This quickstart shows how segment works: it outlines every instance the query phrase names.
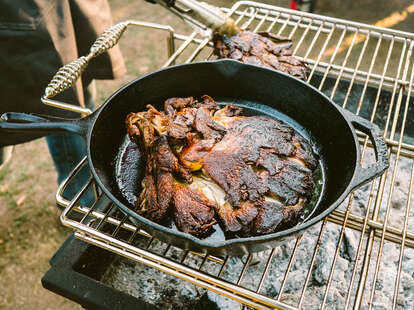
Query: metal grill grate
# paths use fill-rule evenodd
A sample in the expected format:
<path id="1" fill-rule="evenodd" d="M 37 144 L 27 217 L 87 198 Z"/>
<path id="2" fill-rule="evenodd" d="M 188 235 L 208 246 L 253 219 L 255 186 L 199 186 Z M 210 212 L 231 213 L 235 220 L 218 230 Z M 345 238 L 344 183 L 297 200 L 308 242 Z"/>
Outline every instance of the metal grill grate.
<path id="1" fill-rule="evenodd" d="M 85 241 L 193 283 L 258 309 L 299 309 L 306 305 L 312 273 L 318 259 L 319 250 L 328 226 L 338 227 L 338 238 L 333 256 L 324 258 L 331 263 L 319 309 L 327 306 L 328 297 L 335 285 L 334 279 L 346 230 L 353 229 L 359 239 L 352 260 L 352 274 L 348 276 L 345 308 L 363 306 L 370 309 L 374 306 L 378 281 L 384 276 L 380 273 L 385 249 L 389 243 L 394 245 L 395 275 L 394 285 L 386 289 L 394 292 L 386 307 L 394 309 L 398 307 L 398 298 L 403 293 L 400 285 L 405 253 L 414 249 L 414 223 L 408 220 L 412 217 L 411 200 L 414 184 L 414 133 L 409 126 L 413 115 L 411 98 L 414 75 L 414 59 L 412 55 L 414 34 L 405 33 L 271 6 L 242 0 L 226 11 L 241 27 L 256 31 L 269 31 L 294 39 L 294 55 L 305 60 L 311 70 L 307 81 L 321 90 L 338 104 L 378 124 L 384 131 L 389 151 L 391 166 L 385 174 L 367 185 L 365 191 L 355 192 L 335 211 L 318 226 L 319 232 L 314 233 L 313 254 L 309 257 L 301 257 L 301 262 L 309 267 L 301 290 L 292 295 L 285 292 L 302 246 L 302 235 L 287 245 L 285 250 L 290 251 L 289 259 L 279 262 L 286 267 L 276 295 L 265 294 L 263 287 L 267 280 L 277 249 L 260 254 L 265 260 L 261 268 L 255 268 L 257 283 L 245 283 L 243 279 L 254 261 L 254 255 L 247 255 L 235 278 L 229 279 L 224 276 L 229 257 L 217 257 L 175 249 L 180 252 L 180 259 L 169 255 L 173 247 L 164 243 L 162 251 L 152 245 L 158 241 L 128 221 L 105 196 L 101 195 L 93 206 L 79 206 L 78 201 L 93 183 L 92 178 L 71 202 L 66 200 L 60 195 L 85 163 L 86 159 L 81 162 L 74 172 L 60 187 L 57 195 L 58 203 L 66 208 L 61 217 L 63 224 L 74 228 L 76 237 Z M 212 55 L 212 47 L 208 40 L 197 38 L 196 32 L 186 36 L 174 33 L 174 38 L 182 43 L 172 54 L 165 65 L 210 59 Z M 359 133 L 363 157 L 363 165 L 369 163 L 373 152 L 367 137 Z M 410 178 L 403 190 L 398 188 L 401 178 Z M 198 259 L 198 265 L 190 264 L 189 255 Z M 397 221 L 389 215 L 395 212 L 402 215 Z M 356 204 L 355 195 L 361 196 Z M 397 202 L 400 209 L 395 209 Z"/>

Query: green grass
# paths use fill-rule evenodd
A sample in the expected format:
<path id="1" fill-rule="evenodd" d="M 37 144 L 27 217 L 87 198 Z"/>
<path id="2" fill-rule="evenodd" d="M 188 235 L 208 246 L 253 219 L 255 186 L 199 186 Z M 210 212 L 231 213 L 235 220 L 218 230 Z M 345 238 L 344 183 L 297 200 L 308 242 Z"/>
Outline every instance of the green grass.
<path id="1" fill-rule="evenodd" d="M 28 220 L 27 216 L 23 214 L 24 215 L 20 215 L 14 218 L 14 223 L 16 227 L 20 227 L 23 224 L 28 221 Z"/>
<path id="2" fill-rule="evenodd" d="M 28 179 L 33 177 L 33 175 L 26 173 L 28 172 L 23 171 L 21 172 L 20 173 L 17 179 L 17 182 L 22 182 L 28 180 Z"/>
<path id="3" fill-rule="evenodd" d="M 0 184 L 2 183 L 9 174 L 10 172 L 8 167 L 7 166 L 1 170 L 0 171 Z"/>

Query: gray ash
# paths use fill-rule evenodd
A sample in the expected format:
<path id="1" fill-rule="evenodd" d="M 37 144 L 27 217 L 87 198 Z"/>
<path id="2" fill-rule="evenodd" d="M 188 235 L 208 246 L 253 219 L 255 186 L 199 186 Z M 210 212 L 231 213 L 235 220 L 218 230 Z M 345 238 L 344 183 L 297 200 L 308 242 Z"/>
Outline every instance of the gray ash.
<path id="1" fill-rule="evenodd" d="M 142 299 L 157 306 L 161 309 L 243 309 L 239 303 L 167 274 L 120 257 L 108 269 L 102 281 L 117 289 Z M 351 294 L 350 304 L 353 305 L 359 280 L 366 243 L 366 235 L 363 240 L 361 255 L 357 261 L 356 256 L 361 234 L 357 231 L 346 228 L 326 302 L 326 309 L 343 309 L 345 304 L 355 262 L 358 262 L 358 270 Z M 385 240 L 381 261 L 381 265 L 376 283 L 372 284 L 380 238 L 375 238 L 361 309 L 367 309 L 371 289 L 375 284 L 374 309 L 390 309 L 392 305 L 400 251 L 400 246 Z M 322 240 L 310 278 L 303 305 L 304 309 L 319 309 L 323 300 L 341 230 L 341 226 L 328 222 L 323 233 Z M 289 274 L 282 296 L 281 301 L 293 306 L 298 305 L 320 229 L 320 224 L 309 229 L 303 236 L 298 248 L 295 261 Z M 412 166 L 412 159 L 399 158 L 395 187 L 392 195 L 390 216 L 388 224 L 402 230 L 408 197 L 408 192 Z M 292 239 L 276 249 L 269 271 L 260 293 L 277 299 L 296 239 Z M 402 268 L 397 301 L 397 309 L 414 309 L 414 249 L 406 247 L 404 251 Z M 259 284 L 270 250 L 254 254 L 252 261 L 243 278 L 241 286 L 255 291 Z M 371 183 L 355 191 L 351 207 L 351 213 L 364 217 L 371 188 Z M 231 257 L 226 265 L 222 279 L 236 284 L 247 256 L 243 257 Z M 383 221 L 390 191 L 395 158 L 392 154 L 390 168 L 385 185 L 379 217 L 379 221 Z M 217 276 L 220 269 L 220 264 L 208 260 L 201 271 Z M 202 261 L 200 256 L 189 254 L 185 261 L 185 265 L 198 269 Z M 183 255 L 184 251 L 172 247 L 168 252 L 167 257 L 179 262 Z M 161 254 L 166 248 L 166 244 L 156 241 L 151 244 L 150 250 Z M 414 223 L 414 208 L 411 208 L 407 231 L 412 231 Z M 348 205 L 349 197 L 338 209 L 345 211 Z M 367 164 L 374 161 L 373 154 L 366 154 Z M 373 204 L 375 203 L 378 178 L 374 191 Z"/>

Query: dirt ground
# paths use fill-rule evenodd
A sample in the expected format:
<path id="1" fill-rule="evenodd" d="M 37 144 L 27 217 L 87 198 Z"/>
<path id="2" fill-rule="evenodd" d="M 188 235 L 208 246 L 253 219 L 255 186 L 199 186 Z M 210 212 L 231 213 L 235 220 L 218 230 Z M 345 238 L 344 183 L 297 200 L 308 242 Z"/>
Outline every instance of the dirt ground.
<path id="1" fill-rule="evenodd" d="M 8 166 L 0 172 L 0 309 L 81 309 L 77 305 L 42 288 L 40 280 L 49 267 L 48 261 L 64 241 L 71 231 L 60 224 L 54 196 L 57 188 L 55 171 L 44 140 L 42 139 L 15 147 L 12 160 Z M 118 81 L 102 81 L 98 83 L 98 105 L 122 84 L 144 73 L 153 71 L 166 60 L 166 47 L 164 35 L 141 29 L 130 29 L 120 43 L 127 64 L 128 74 Z M 396 12 L 404 12 L 398 23 L 392 22 L 390 27 L 405 31 L 413 31 L 414 19 L 414 9 L 405 9 L 414 4 L 414 0 L 366 0 L 362 1 L 318 0 L 316 13 L 373 24 Z M 141 0 L 111 0 L 111 5 L 115 22 L 128 19 L 133 19 L 172 25 L 179 33 L 188 33 L 192 29 L 164 10 Z M 234 1 L 219 0 L 208 2 L 229 7 Z M 288 7 L 290 1 L 264 1 L 270 4 Z"/>

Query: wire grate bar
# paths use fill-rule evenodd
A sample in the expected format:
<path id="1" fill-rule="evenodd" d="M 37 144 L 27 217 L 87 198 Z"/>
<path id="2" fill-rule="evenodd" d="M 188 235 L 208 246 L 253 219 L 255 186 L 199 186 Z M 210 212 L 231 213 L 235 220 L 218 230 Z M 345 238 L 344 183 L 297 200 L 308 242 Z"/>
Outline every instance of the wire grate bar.
<path id="1" fill-rule="evenodd" d="M 362 301 L 362 297 L 364 293 L 367 276 L 369 269 L 369 263 L 371 259 L 371 255 L 374 243 L 375 231 L 371 230 L 368 238 L 365 250 L 363 262 L 360 274 L 361 274 L 359 282 L 355 299 L 355 303 L 356 307 L 360 307 Z M 372 220 L 377 220 L 384 192 L 385 184 L 386 179 L 388 174 L 388 169 L 381 177 L 379 186 L 377 199 L 374 208 L 372 215 Z M 391 97 L 390 106 L 387 116 L 384 132 L 384 137 L 388 136 L 387 135 L 389 121 L 391 118 L 391 113 L 393 106 L 398 83 L 395 82 Z M 407 45 L 407 41 L 403 46 L 396 76 L 396 81 L 397 81 L 400 75 L 402 67 L 404 57 Z"/>
<path id="2" fill-rule="evenodd" d="M 205 40 L 201 41 L 197 47 L 191 55 L 186 61 L 186 63 L 192 62 L 200 53 L 210 41 L 209 39 L 203 39 Z"/>
<path id="3" fill-rule="evenodd" d="M 340 81 L 342 75 L 344 71 L 345 67 L 353 48 L 356 41 L 357 35 L 358 37 L 358 32 L 355 32 L 355 33 L 353 36 L 351 44 L 348 49 L 347 53 L 343 61 L 340 71 L 336 80 L 336 82 L 331 94 L 330 98 L 333 99 Z"/>
<path id="4" fill-rule="evenodd" d="M 332 64 L 320 61 L 316 67 L 315 71 L 323 74 L 329 74 L 329 76 L 336 77 L 341 76 L 342 79 L 350 80 L 352 77 L 355 71 L 353 68 L 347 67 L 343 67 L 336 64 Z M 394 78 L 389 76 L 385 76 L 382 89 L 393 89 L 395 83 L 398 86 L 408 86 L 408 82 L 403 80 Z M 368 84 L 373 86 L 378 87 L 382 76 L 373 72 L 371 75 L 371 80 Z M 365 83 L 368 72 L 357 70 L 355 79 L 356 81 Z M 316 61 L 312 59 L 306 59 L 299 55 L 294 55 L 299 59 L 313 66 L 316 64 Z M 174 38 L 181 41 L 186 41 L 189 37 L 184 35 L 176 34 L 175 33 Z M 193 38 L 190 43 L 200 44 L 203 40 L 197 38 Z M 206 45 L 212 46 L 211 41 Z M 294 32 L 295 28 L 291 30 Z"/>
<path id="5" fill-rule="evenodd" d="M 378 105 L 381 92 L 385 77 L 386 73 L 388 69 L 389 62 L 394 46 L 395 39 L 393 38 L 390 43 L 386 58 L 383 69 L 383 74 L 382 72 L 381 78 L 376 96 L 374 105 L 373 110 L 370 121 L 373 122 L 375 117 Z M 368 139 L 364 140 L 367 141 L 368 141 Z M 382 36 L 381 39 L 382 41 Z"/>
<path id="6" fill-rule="evenodd" d="M 298 247 L 303 235 L 299 235 L 297 238 L 294 249 L 293 250 L 284 276 L 282 282 L 277 298 L 278 301 L 280 301 L 285 287 L 288 276 L 288 274 L 292 267 L 293 263 L 294 262 Z"/>
<path id="7" fill-rule="evenodd" d="M 201 270 L 204 266 L 208 258 L 208 255 L 206 254 L 203 259 L 201 264 L 200 265 L 198 269 L 198 270 L 202 271 Z"/>
<path id="8" fill-rule="evenodd" d="M 197 32 L 193 32 L 180 46 L 177 50 L 167 61 L 162 67 L 166 67 L 171 65 L 172 63 L 176 61 L 177 57 L 190 45 L 197 34 Z"/>
<path id="9" fill-rule="evenodd" d="M 165 256 L 166 256 L 171 247 L 171 244 L 168 244 L 162 255 Z"/>
<path id="10" fill-rule="evenodd" d="M 395 134 L 398 121 L 401 104 L 403 98 L 404 88 L 400 87 L 398 96 L 397 103 L 394 114 L 390 136 L 391 139 L 394 139 Z M 409 67 L 409 61 L 411 58 L 413 48 L 413 44 L 410 44 L 410 46 L 407 55 L 407 59 L 406 64 L 404 68 L 403 75 L 403 80 L 405 80 L 407 76 Z M 411 78 L 411 82 L 409 86 L 411 90 L 411 84 L 413 80 Z M 411 91 L 409 91 L 409 94 L 411 94 Z"/>
<path id="11" fill-rule="evenodd" d="M 250 14 L 250 17 L 247 22 L 244 23 L 240 28 L 243 30 L 247 29 L 250 24 L 254 21 L 256 17 L 258 12 L 257 11 L 256 9 L 253 14 Z"/>
<path id="12" fill-rule="evenodd" d="M 346 227 L 353 229 L 357 231 L 363 231 L 366 225 L 377 237 L 381 235 L 380 231 L 382 231 L 384 226 L 383 223 L 370 219 L 369 218 L 365 225 L 365 220 L 359 216 L 354 215 L 350 214 L 348 219 L 346 223 Z M 391 226 L 387 225 L 385 239 L 392 242 L 397 243 L 401 243 L 402 231 L 398 229 Z M 336 210 L 327 218 L 331 222 L 339 225 L 343 225 L 344 221 L 345 213 L 341 211 Z M 408 232 L 406 238 L 405 242 L 405 246 L 412 248 L 414 247 L 414 234 Z"/>
<path id="13" fill-rule="evenodd" d="M 298 310 L 290 306 L 282 303 L 278 303 L 270 299 L 268 305 L 257 302 L 256 303 L 254 298 L 248 296 L 252 294 L 247 290 L 243 290 L 243 293 L 246 293 L 247 297 L 242 294 L 233 294 L 234 291 L 240 293 L 241 289 L 229 283 L 224 286 L 217 285 L 194 276 L 195 271 L 188 273 L 190 274 L 181 272 L 180 268 L 175 269 L 163 264 L 159 263 L 159 261 L 164 259 L 160 256 L 155 256 L 151 259 L 146 256 L 148 255 L 140 255 L 129 251 L 124 248 L 118 248 L 111 243 L 109 244 L 100 240 L 101 239 L 81 234 L 75 234 L 78 238 L 92 244 L 143 264 L 182 279 L 189 282 L 235 300 L 254 308 L 257 309 L 269 310 L 274 308 L 290 310 Z M 150 255 L 154 253 L 146 252 Z"/>
<path id="14" fill-rule="evenodd" d="M 305 38 L 309 32 L 310 30 L 311 24 L 309 24 L 306 28 L 296 46 L 292 54 L 292 55 L 296 55 L 299 48 L 302 44 Z M 306 57 L 304 57 L 305 62 L 306 61 Z"/>
<path id="15" fill-rule="evenodd" d="M 384 132 L 384 137 L 387 137 L 388 129 L 390 123 L 391 115 L 394 106 L 395 98 L 397 91 L 400 86 L 397 82 L 401 73 L 404 57 L 407 47 L 407 43 L 406 41 L 402 48 L 400 60 L 398 65 L 398 69 L 396 75 L 396 79 L 393 87 L 391 100 L 390 101 L 390 108 L 389 106 Z M 407 54 L 406 59 L 407 62 L 409 59 Z"/>
<path id="16" fill-rule="evenodd" d="M 389 37 L 394 36 L 401 40 L 410 39 L 414 39 L 414 34 L 402 31 L 392 29 L 382 28 L 374 26 L 351 21 L 315 14 L 308 13 L 269 5 L 251 1 L 240 1 L 235 3 L 231 9 L 223 9 L 227 12 L 239 14 L 238 9 L 242 6 L 246 6 L 257 9 L 261 10 L 261 12 L 268 10 L 278 12 L 285 18 L 291 16 L 296 19 L 303 17 L 305 20 L 312 21 L 317 25 L 323 22 L 325 22 L 327 26 L 335 23 L 338 27 L 348 27 L 351 31 L 355 31 L 359 29 L 363 30 L 362 34 L 367 34 L 369 31 L 373 34 L 381 35 L 382 34 L 389 36 Z"/>
<path id="17" fill-rule="evenodd" d="M 277 9 L 273 7 L 273 10 L 268 7 L 251 3 L 252 7 L 256 8 L 255 12 L 257 18 L 263 19 L 265 15 L 268 15 L 267 20 L 275 24 L 275 20 L 276 18 L 278 23 L 283 23 L 283 30 L 286 26 L 299 27 L 307 29 L 311 25 L 310 30 L 314 31 L 318 31 L 320 26 L 324 24 L 324 28 L 320 31 L 328 35 L 332 28 L 342 29 L 354 33 L 358 33 L 358 37 L 369 35 L 373 38 L 377 38 L 381 37 L 388 40 L 393 40 L 397 42 L 406 42 L 414 37 L 413 34 L 395 31 L 396 30 L 386 31 L 388 29 L 382 29 L 378 31 L 380 28 L 367 25 L 340 20 L 312 14 L 302 14 L 302 12 L 295 11 L 278 8 Z M 231 14 L 241 15 L 241 11 L 237 11 L 237 7 L 233 6 L 232 10 L 226 10 L 230 16 Z M 251 17 L 252 13 L 244 13 L 245 17 Z M 263 15 L 257 15 L 256 10 L 259 10 Z M 244 3 L 238 3 L 237 6 L 240 7 Z M 270 9 L 271 13 L 269 15 L 268 13 Z"/>
<path id="18" fill-rule="evenodd" d="M 323 26 L 323 24 L 321 24 L 321 25 L 314 36 L 311 43 L 304 56 L 304 59 L 307 59 L 315 44 L 315 43 L 319 37 L 320 34 Z"/>
<path id="19" fill-rule="evenodd" d="M 345 108 L 348 102 L 349 96 L 354 85 L 356 75 L 359 68 L 367 47 L 370 39 L 370 38 L 369 34 L 368 36 L 364 41 L 363 47 L 361 52 L 359 55 L 358 60 L 356 65 L 355 70 L 353 75 L 345 97 L 344 103 L 343 103 L 342 107 Z"/>
<path id="20" fill-rule="evenodd" d="M 410 215 L 411 205 L 411 198 L 413 190 L 414 172 L 414 161 L 413 164 L 411 168 L 411 174 L 409 190 L 407 203 L 406 206 L 406 210 L 404 218 L 404 223 L 402 239 L 401 244 L 399 257 L 398 262 L 397 276 L 396 276 L 394 293 L 393 302 L 393 309 L 395 309 L 397 305 L 397 299 L 399 288 L 401 273 L 403 260 L 404 250 L 404 245 L 407 232 L 409 213 Z"/>
<path id="21" fill-rule="evenodd" d="M 330 272 L 327 283 L 324 296 L 322 301 L 321 308 L 322 309 L 324 309 L 326 304 L 327 299 L 330 287 L 332 283 L 333 275 L 335 270 L 336 264 L 339 254 L 341 247 L 342 242 L 345 231 L 346 223 L 348 219 L 351 209 L 352 202 L 353 198 L 353 194 L 351 194 L 345 214 L 344 223 L 342 226 L 340 234 L 338 240 Z M 362 162 L 362 157 L 361 160 Z"/>
<path id="22" fill-rule="evenodd" d="M 263 16 L 264 17 L 260 19 L 260 21 L 256 27 L 253 32 L 257 32 L 263 24 L 268 16 L 270 12 L 269 11 Z"/>
<path id="23" fill-rule="evenodd" d="M 325 41 L 319 53 L 318 57 L 316 61 L 313 65 L 311 72 L 307 80 L 308 84 L 310 82 L 315 71 L 318 66 L 321 59 L 332 36 L 335 30 L 335 28 L 332 28 L 325 40 Z M 303 57 L 306 58 L 307 58 L 307 56 Z"/>
<path id="24" fill-rule="evenodd" d="M 355 114 L 359 115 L 361 109 L 363 104 L 367 88 L 371 77 L 372 71 L 374 67 L 375 61 L 376 61 L 380 45 L 381 45 L 382 41 L 382 37 L 379 37 L 378 41 L 377 42 L 374 54 L 372 58 L 367 76 L 367 78 L 363 88 L 357 110 Z M 376 115 L 374 114 L 373 113 L 372 118 Z M 364 151 L 366 148 L 367 147 L 364 147 Z M 368 42 L 368 39 L 365 41 Z"/>
<path id="25" fill-rule="evenodd" d="M 80 221 L 81 222 L 85 222 L 85 221 L 90 215 L 93 209 L 95 204 L 97 203 L 95 201 L 94 204 L 90 207 L 92 208 L 88 208 L 88 210 L 83 216 Z M 89 187 L 92 183 L 93 182 L 92 178 L 90 178 L 85 188 L 85 194 L 86 192 L 86 188 L 90 188 Z"/>
<path id="26" fill-rule="evenodd" d="M 277 12 L 276 16 L 273 20 L 269 26 L 266 31 L 269 32 L 271 32 L 273 28 L 278 21 L 280 16 L 280 14 L 281 13 Z"/>
<path id="27" fill-rule="evenodd" d="M 293 36 L 296 32 L 299 26 L 300 22 L 300 19 L 299 21 L 292 29 L 289 35 L 288 36 L 289 39 L 292 39 Z"/>
<path id="28" fill-rule="evenodd" d="M 281 34 L 284 30 L 288 24 L 290 19 L 290 18 L 289 16 L 282 25 L 277 33 L 277 35 L 281 35 Z M 298 25 L 300 23 L 299 21 Z"/>
<path id="29" fill-rule="evenodd" d="M 338 41 L 335 47 L 335 49 L 330 59 L 320 84 L 318 89 L 321 90 L 331 69 L 333 65 L 333 62 L 338 52 L 340 45 L 341 45 L 347 31 L 347 30 L 348 29 L 344 28 Z M 317 66 L 315 63 L 313 71 L 315 71 Z M 317 62 L 319 66 L 319 61 L 317 61 Z"/>
<path id="30" fill-rule="evenodd" d="M 105 222 L 130 231 L 136 234 L 139 234 L 147 237 L 151 237 L 147 233 L 126 222 L 123 223 L 117 219 L 110 216 L 105 217 Z M 347 227 L 358 231 L 362 231 L 364 225 L 363 224 L 364 220 L 359 216 L 350 213 L 347 223 L 346 222 Z M 402 231 L 394 227 L 388 225 L 386 231 L 386 240 L 391 241 L 396 243 L 400 243 L 401 239 Z M 73 209 L 80 213 L 87 214 L 92 217 L 96 219 L 103 219 L 105 215 L 104 213 L 97 211 L 93 211 L 92 209 L 84 207 L 77 207 Z M 339 210 L 334 210 L 328 218 L 330 222 L 342 225 L 344 221 L 345 213 Z M 372 220 L 368 220 L 367 225 L 371 229 L 376 231 L 376 234 L 383 229 L 383 223 L 370 219 Z M 405 244 L 404 245 L 414 249 L 414 233 L 408 232 L 407 233 Z M 221 262 L 220 258 L 215 258 L 216 261 Z"/>
<path id="31" fill-rule="evenodd" d="M 368 203 L 366 207 L 366 212 L 362 228 L 359 242 L 357 250 L 349 288 L 346 299 L 345 308 L 346 310 L 348 307 L 350 302 L 351 294 L 355 279 L 358 266 L 359 259 L 366 229 L 368 226 L 369 213 L 373 199 L 373 191 L 375 187 L 375 180 L 374 180 L 371 187 L 371 192 Z M 372 69 L 376 59 L 379 48 L 382 42 L 382 35 L 378 40 L 375 51 L 373 59 L 372 59 L 368 74 L 368 77 L 371 75 Z M 383 82 L 389 59 L 393 47 L 394 39 L 393 39 L 390 46 L 385 63 L 381 80 L 380 86 Z M 367 87 L 369 79 L 368 78 L 364 86 L 359 104 L 357 110 L 356 114 L 359 114 L 363 101 Z M 376 99 L 374 105 L 373 111 L 371 115 L 371 123 L 375 116 L 376 110 L 378 103 L 380 91 L 381 87 L 377 93 Z M 362 157 L 364 156 L 368 140 L 368 136 L 365 140 L 363 149 L 362 153 Z M 347 223 L 348 215 L 347 213 L 343 222 L 343 230 Z M 324 301 L 326 300 L 327 292 L 324 297 Z M 338 248 L 340 246 L 338 243 Z M 341 235 L 342 237 L 342 230 Z M 337 255 L 337 253 L 334 254 Z"/>
<path id="32" fill-rule="evenodd" d="M 325 218 L 321 226 L 317 241 L 315 246 L 310 265 L 302 291 L 300 299 L 298 305 L 297 309 L 301 309 L 304 300 L 305 294 L 310 278 L 312 271 L 316 258 L 322 239 L 322 236 L 327 222 L 327 218 Z"/>
<path id="33" fill-rule="evenodd" d="M 151 237 L 148 242 L 147 246 L 146 247 L 147 251 L 151 246 L 152 244 L 155 239 L 154 237 Z"/>
<path id="34" fill-rule="evenodd" d="M 255 19 L 255 16 L 256 18 L 258 12 L 255 10 L 253 14 L 251 14 L 251 16 L 241 27 L 242 30 L 244 30 L 248 28 L 252 23 Z"/>
<path id="35" fill-rule="evenodd" d="M 104 224 L 107 219 L 108 218 L 110 213 L 116 208 L 114 203 L 111 203 L 110 206 L 109 211 L 106 213 L 104 215 L 100 220 L 99 218 L 99 221 L 96 227 L 97 230 L 101 229 L 103 224 Z"/>
<path id="36" fill-rule="evenodd" d="M 128 244 L 131 244 L 135 238 L 137 234 L 138 229 L 136 229 L 131 235 L 127 241 Z"/>
<path id="37" fill-rule="evenodd" d="M 348 309 L 350 303 L 351 295 L 357 273 L 358 268 L 358 264 L 362 249 L 363 243 L 364 238 L 366 230 L 370 228 L 368 225 L 369 218 L 371 206 L 373 199 L 376 180 L 374 180 L 372 184 L 370 193 L 369 200 L 366 207 L 366 211 L 363 224 L 361 231 L 360 237 L 357 250 L 356 253 L 354 265 L 348 291 L 346 298 L 345 307 L 343 308 Z M 345 225 L 345 220 L 344 223 Z"/>
<path id="38" fill-rule="evenodd" d="M 112 234 L 113 237 L 115 237 L 119 232 L 123 224 L 127 221 L 128 217 L 127 215 L 124 215 L 122 219 L 119 224 L 119 226 L 118 224 Z"/>
<path id="39" fill-rule="evenodd" d="M 237 283 L 237 285 L 240 285 L 241 282 L 248 267 L 250 263 L 252 258 L 252 254 L 249 254 L 244 265 L 238 280 Z"/>
<path id="40" fill-rule="evenodd" d="M 239 13 L 239 16 L 235 21 L 236 24 L 240 24 L 239 23 L 243 18 L 244 17 L 247 15 L 248 8 L 247 8 L 241 13 Z"/>
<path id="41" fill-rule="evenodd" d="M 329 76 L 336 77 L 340 76 L 343 80 L 351 80 L 356 70 L 355 80 L 359 82 L 365 82 L 367 77 L 367 72 L 352 69 L 346 66 L 342 68 L 341 66 L 335 64 L 331 64 L 321 61 L 314 71 L 325 74 L 329 70 Z M 395 83 L 399 86 L 407 86 L 407 82 L 402 80 L 396 79 L 389 77 L 385 77 L 383 84 L 384 84 L 383 89 L 391 89 Z M 368 85 L 378 86 L 381 79 L 380 75 L 372 73 L 371 76 L 371 80 Z M 295 56 L 311 65 L 315 65 L 316 61 L 309 59 L 304 60 L 301 56 Z"/>
<path id="42" fill-rule="evenodd" d="M 322 310 L 325 307 L 329 291 L 330 286 L 332 283 L 333 276 L 335 269 L 336 263 L 339 255 L 340 249 L 347 224 L 348 219 L 350 215 L 351 208 L 352 202 L 354 198 L 353 192 L 350 196 L 347 208 L 344 216 L 343 223 L 337 245 L 331 269 L 329 276 L 327 285 L 321 306 Z M 359 253 L 361 248 L 365 230 L 367 227 L 367 223 L 372 199 L 371 194 L 368 202 L 366 209 L 366 214 L 363 227 L 362 228 L 361 236 L 356 257 L 359 258 Z M 368 75 L 369 76 L 371 72 L 376 59 L 379 47 L 382 41 L 380 37 L 377 43 L 376 48 L 373 59 L 372 59 Z M 360 111 L 365 94 L 367 83 L 366 83 L 362 92 L 361 97 L 356 113 L 358 115 Z M 365 140 L 364 146 L 362 150 L 360 164 L 362 164 L 366 152 L 368 137 Z M 358 259 L 356 259 L 356 262 L 354 266 L 350 289 L 351 292 L 353 285 L 353 281 L 357 265 Z M 364 54 L 366 45 L 364 45 L 358 61 L 357 67 L 358 67 L 363 54 Z M 345 98 L 344 105 L 346 104 L 353 82 L 351 82 L 348 91 L 347 95 Z M 375 186 L 375 181 L 371 185 L 371 193 Z M 348 305 L 350 296 L 349 291 L 346 302 Z M 369 35 L 365 42 L 366 44 L 369 39 Z M 371 118 L 375 117 L 373 113 Z"/>
<path id="43" fill-rule="evenodd" d="M 407 234 L 408 220 L 411 208 L 411 198 L 413 190 L 414 180 L 414 161 L 413 164 L 411 168 L 411 174 L 409 190 L 407 203 L 406 206 L 406 210 L 404 218 L 404 225 L 402 234 L 402 238 L 400 250 L 400 253 L 398 261 L 399 261 L 398 265 L 397 274 L 395 282 L 394 296 L 393 299 L 393 309 L 395 309 L 397 305 L 397 299 L 399 288 L 401 272 L 403 260 L 405 239 Z"/>
<path id="44" fill-rule="evenodd" d="M 369 307 L 371 310 L 375 292 L 375 283 L 376 283 L 380 267 L 385 236 L 385 229 L 388 222 L 389 216 L 391 209 L 391 203 L 395 187 L 395 180 L 398 170 L 399 156 L 400 146 L 399 146 L 395 161 L 392 178 L 390 191 L 389 198 L 387 204 L 385 216 L 384 221 L 384 227 L 382 231 L 381 239 L 377 256 L 374 276 L 373 283 L 373 289 L 371 291 Z M 399 143 L 401 144 L 403 138 L 406 122 L 408 111 L 409 104 L 410 100 L 410 96 L 407 96 L 401 130 Z M 412 70 L 410 81 L 410 88 L 409 93 L 411 93 L 411 84 L 414 78 L 414 70 Z M 408 70 L 404 70 L 404 75 L 405 77 Z M 408 64 L 406 68 L 407 69 Z"/>
<path id="45" fill-rule="evenodd" d="M 223 274 L 225 267 L 229 259 L 229 256 L 226 256 L 222 265 L 219 271 L 218 275 L 219 279 Z"/>
<path id="46" fill-rule="evenodd" d="M 256 292 L 259 293 L 261 289 L 265 279 L 270 267 L 270 265 L 272 261 L 276 249 L 274 248 L 273 248 L 270 255 L 268 259 L 263 273 L 261 278 L 257 289 Z"/>
<path id="47" fill-rule="evenodd" d="M 185 251 L 181 260 L 180 261 L 181 264 L 183 264 L 188 256 L 189 252 L 190 251 Z"/>
<path id="48" fill-rule="evenodd" d="M 122 241 L 113 238 L 106 235 L 101 232 L 91 230 L 91 235 L 87 234 L 78 235 L 83 239 L 94 240 L 94 237 L 99 240 L 105 239 L 106 241 L 110 241 L 111 245 L 108 245 L 108 249 L 124 256 L 130 254 L 132 254 L 141 259 L 139 260 L 145 259 L 145 264 L 150 265 L 156 268 L 171 274 L 190 280 L 189 277 L 191 278 L 191 282 L 197 281 L 199 285 L 205 286 L 204 285 L 208 284 L 229 292 L 232 292 L 240 298 L 250 298 L 253 300 L 260 301 L 264 306 L 271 307 L 279 307 L 293 309 L 292 307 L 287 307 L 274 299 L 259 295 L 257 293 L 226 281 L 213 277 L 212 277 L 205 273 L 178 263 L 155 253 L 150 252 L 137 247 L 132 246 Z M 247 306 L 252 302 L 246 302 Z"/>

